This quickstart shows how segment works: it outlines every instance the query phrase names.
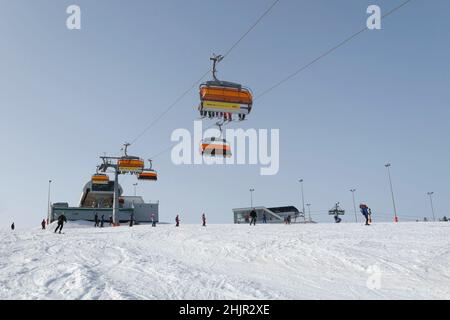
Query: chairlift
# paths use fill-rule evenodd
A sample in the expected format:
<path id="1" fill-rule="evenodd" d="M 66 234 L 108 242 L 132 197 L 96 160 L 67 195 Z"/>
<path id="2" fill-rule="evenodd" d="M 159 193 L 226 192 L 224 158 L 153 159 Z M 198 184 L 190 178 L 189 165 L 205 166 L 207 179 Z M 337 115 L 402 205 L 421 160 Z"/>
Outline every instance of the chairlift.
<path id="1" fill-rule="evenodd" d="M 245 118 L 251 111 L 253 103 L 253 95 L 250 89 L 241 85 L 241 84 L 225 81 L 218 80 L 216 76 L 217 71 L 216 68 L 217 63 L 223 59 L 223 56 L 219 55 L 219 56 L 214 55 L 209 59 L 213 61 L 213 68 L 212 70 L 213 80 L 202 83 L 199 88 L 200 100 L 199 110 L 201 117 L 218 118 L 223 119 L 226 121 L 233 121 L 233 114 L 237 114 L 240 121 L 245 120 Z"/>

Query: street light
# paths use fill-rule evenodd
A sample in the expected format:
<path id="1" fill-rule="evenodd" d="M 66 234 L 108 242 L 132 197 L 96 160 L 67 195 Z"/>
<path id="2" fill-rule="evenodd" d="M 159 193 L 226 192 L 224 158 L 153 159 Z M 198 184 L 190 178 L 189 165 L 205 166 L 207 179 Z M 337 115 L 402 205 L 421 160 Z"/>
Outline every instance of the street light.
<path id="1" fill-rule="evenodd" d="M 394 194 L 393 190 L 391 177 L 390 173 L 390 169 L 391 165 L 392 164 L 388 163 L 384 165 L 387 168 L 389 180 L 391 193 L 393 205 L 394 213 L 394 222 L 398 222 L 398 220 L 395 203 Z"/>
<path id="2" fill-rule="evenodd" d="M 309 203 L 307 204 L 306 204 L 308 208 L 309 218 L 309 219 L 310 224 L 312 221 L 311 217 L 310 208 L 311 204 Z"/>
<path id="3" fill-rule="evenodd" d="M 435 218 L 434 208 L 432 198 L 432 194 L 433 196 L 434 192 L 428 192 L 427 195 L 429 196 L 430 200 L 431 207 L 432 211 L 433 221 L 436 221 Z"/>
<path id="4" fill-rule="evenodd" d="M 304 221 L 306 221 L 305 216 L 305 207 L 304 198 L 303 183 L 303 179 L 300 179 L 299 181 L 301 185 L 301 189 L 302 201 L 302 210 Z"/>
<path id="5" fill-rule="evenodd" d="M 51 219 L 50 214 L 51 216 L 51 207 L 50 200 L 51 184 L 52 180 L 47 181 L 49 182 L 48 187 L 48 207 L 47 220 L 47 224 L 49 224 Z"/>
<path id="6" fill-rule="evenodd" d="M 353 202 L 354 207 L 355 221 L 358 222 L 357 217 L 357 213 L 355 199 L 355 193 L 356 189 L 351 189 L 350 192 L 352 192 Z"/>
<path id="7" fill-rule="evenodd" d="M 251 196 L 251 207 L 253 210 L 253 192 L 256 190 L 252 188 L 250 189 L 249 189 Z"/>
<path id="8" fill-rule="evenodd" d="M 139 183 L 135 183 L 133 184 L 134 188 L 134 196 L 136 196 L 136 188 L 138 184 Z"/>

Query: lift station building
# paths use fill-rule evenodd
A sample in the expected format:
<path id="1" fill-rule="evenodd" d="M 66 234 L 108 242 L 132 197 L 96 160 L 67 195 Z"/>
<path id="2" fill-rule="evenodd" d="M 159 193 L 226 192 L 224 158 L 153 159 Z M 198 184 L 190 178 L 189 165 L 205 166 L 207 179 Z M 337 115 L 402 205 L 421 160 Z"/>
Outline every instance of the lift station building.
<path id="1" fill-rule="evenodd" d="M 84 185 L 78 207 L 70 207 L 68 203 L 63 202 L 53 203 L 50 207 L 49 217 L 50 221 L 54 221 L 62 214 L 66 215 L 67 220 L 73 221 L 80 220 L 93 221 L 96 212 L 100 220 L 103 215 L 104 220 L 108 222 L 113 213 L 114 181 L 109 181 L 105 184 L 96 184 L 90 181 Z M 131 215 L 133 215 L 135 222 L 150 222 L 153 214 L 156 223 L 159 221 L 158 212 L 159 202 L 146 203 L 141 196 L 123 196 L 123 189 L 119 184 L 119 222 L 125 222 L 130 221 Z"/>

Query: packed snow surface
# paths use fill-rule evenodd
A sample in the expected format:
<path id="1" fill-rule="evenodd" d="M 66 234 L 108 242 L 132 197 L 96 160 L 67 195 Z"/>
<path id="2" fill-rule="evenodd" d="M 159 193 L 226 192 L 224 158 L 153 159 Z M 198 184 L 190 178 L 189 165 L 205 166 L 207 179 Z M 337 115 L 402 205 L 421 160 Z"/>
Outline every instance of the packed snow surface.
<path id="1" fill-rule="evenodd" d="M 209 225 L 205 227 L 194 225 L 182 225 L 178 228 L 172 225 L 121 227 L 101 229 L 69 222 L 64 229 L 64 234 L 55 234 L 50 230 L 0 230 L 0 299 L 450 299 L 450 223 L 383 223 L 366 226 L 359 224 L 255 225 Z"/>

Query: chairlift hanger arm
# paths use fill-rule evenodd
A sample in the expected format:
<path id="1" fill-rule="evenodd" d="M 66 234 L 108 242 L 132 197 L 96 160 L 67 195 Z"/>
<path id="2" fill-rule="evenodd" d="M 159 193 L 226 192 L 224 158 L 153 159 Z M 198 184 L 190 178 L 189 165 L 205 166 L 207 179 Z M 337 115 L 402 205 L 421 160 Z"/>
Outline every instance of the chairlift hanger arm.
<path id="1" fill-rule="evenodd" d="M 218 63 L 223 60 L 224 57 L 221 55 L 217 55 L 213 54 L 213 56 L 209 59 L 213 61 L 213 65 L 212 70 L 213 79 L 218 82 L 221 82 L 217 79 L 216 75 L 217 71 L 216 67 L 217 63 Z"/>

